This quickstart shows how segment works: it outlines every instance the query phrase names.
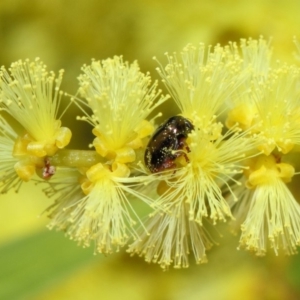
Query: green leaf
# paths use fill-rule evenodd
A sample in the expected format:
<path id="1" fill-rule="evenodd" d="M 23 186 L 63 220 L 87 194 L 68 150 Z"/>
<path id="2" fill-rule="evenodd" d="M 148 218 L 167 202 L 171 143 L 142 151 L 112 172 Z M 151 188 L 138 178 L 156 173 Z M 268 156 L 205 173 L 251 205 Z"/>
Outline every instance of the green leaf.
<path id="1" fill-rule="evenodd" d="M 0 248 L 0 299 L 4 300 L 21 299 L 26 299 L 48 286 L 53 284 L 65 277 L 81 266 L 93 260 L 98 260 L 100 256 L 95 257 L 92 252 L 92 249 L 83 249 L 79 247 L 73 242 L 64 237 L 62 233 L 47 231 L 43 231 L 22 239 L 15 241 Z"/>

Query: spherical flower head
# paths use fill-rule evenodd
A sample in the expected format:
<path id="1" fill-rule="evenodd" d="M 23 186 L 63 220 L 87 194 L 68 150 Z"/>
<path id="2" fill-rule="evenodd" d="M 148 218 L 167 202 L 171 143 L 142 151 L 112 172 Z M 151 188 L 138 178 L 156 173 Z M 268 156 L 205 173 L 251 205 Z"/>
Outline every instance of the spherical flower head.
<path id="1" fill-rule="evenodd" d="M 224 135 L 215 136 L 214 131 L 204 131 L 196 127 L 193 131 L 189 134 L 182 149 L 172 151 L 182 154 L 175 160 L 176 168 L 158 173 L 157 178 L 160 182 L 157 191 L 158 195 L 155 204 L 159 208 L 149 219 L 145 225 L 150 235 L 141 235 L 141 239 L 129 246 L 129 252 L 145 256 L 146 261 L 159 263 L 163 268 L 167 268 L 172 264 L 177 268 L 189 266 L 188 260 L 189 253 L 193 253 L 197 263 L 206 262 L 206 250 L 210 248 L 213 243 L 203 224 L 208 221 L 214 224 L 232 217 L 230 209 L 223 196 L 220 186 L 224 183 L 230 189 L 230 181 L 235 182 L 234 176 L 242 173 L 244 168 L 241 163 L 255 148 L 255 142 L 251 139 L 247 138 L 245 134 L 229 131 Z"/>
<path id="2" fill-rule="evenodd" d="M 235 65 L 240 63 L 233 58 L 226 60 L 228 52 L 218 45 L 212 51 L 211 47 L 206 48 L 204 44 L 200 44 L 198 48 L 190 44 L 183 49 L 179 56 L 175 53 L 172 55 L 166 54 L 168 61 L 168 65 L 164 68 L 161 64 L 158 71 L 169 92 L 184 116 L 203 129 L 211 126 L 211 122 L 215 119 L 215 115 L 220 113 L 222 106 L 233 91 L 239 86 L 235 79 Z"/>
<path id="3" fill-rule="evenodd" d="M 278 64 L 272 69 L 270 65 L 270 54 L 271 50 L 264 40 L 255 41 L 250 40 L 248 45 L 241 45 L 242 50 L 243 68 L 240 73 L 245 77 L 244 84 L 239 87 L 231 97 L 231 105 L 226 122 L 227 127 L 230 128 L 238 124 L 242 130 L 248 130 L 251 128 L 252 134 L 257 136 L 260 141 L 258 149 L 268 155 L 275 149 L 285 154 L 289 152 L 293 149 L 294 145 L 298 145 L 300 141 L 299 120 L 299 90 L 298 86 L 300 71 L 299 67 Z"/>
<path id="4" fill-rule="evenodd" d="M 93 132 L 96 136 L 93 144 L 100 155 L 121 163 L 131 162 L 135 160 L 135 150 L 143 146 L 142 139 L 152 133 L 154 127 L 146 119 L 149 114 L 159 105 L 168 98 L 162 97 L 156 101 L 160 93 L 156 91 L 156 82 L 152 86 L 149 74 L 144 74 L 140 72 L 137 62 L 131 64 L 123 61 L 122 57 L 115 56 L 114 58 L 101 61 L 92 61 L 91 65 L 82 67 L 83 74 L 79 76 L 80 94 L 86 99 L 86 103 L 80 100 L 76 101 L 82 107 L 86 105 L 93 110 L 91 116 L 82 108 L 85 113 L 86 117 L 80 118 L 86 120 L 94 127 Z"/>
<path id="5" fill-rule="evenodd" d="M 256 86 L 253 92 L 255 105 L 257 110 L 257 114 L 255 120 L 255 126 L 254 130 L 259 133 L 262 140 L 259 149 L 263 151 L 266 155 L 270 154 L 275 148 L 279 151 L 285 154 L 291 151 L 295 145 L 300 145 L 300 132 L 299 119 L 300 115 L 299 104 L 300 106 L 299 90 L 298 86 L 300 77 L 300 69 L 292 66 L 284 66 L 271 73 L 266 81 L 255 82 Z"/>
<path id="6" fill-rule="evenodd" d="M 163 208 L 174 203 L 183 202 L 190 203 L 190 207 L 189 218 L 202 225 L 202 217 L 207 217 L 215 223 L 219 220 L 225 221 L 227 217 L 231 217 L 231 213 L 227 203 L 224 198 L 221 191 L 220 186 L 224 184 L 229 186 L 228 182 L 235 182 L 234 177 L 243 172 L 244 167 L 241 161 L 245 160 L 253 152 L 255 141 L 249 138 L 244 134 L 235 133 L 231 131 L 216 138 L 210 133 L 196 128 L 189 136 L 186 142 L 187 148 L 179 151 L 185 151 L 185 154 L 179 157 L 176 162 L 179 169 L 175 173 L 171 172 L 159 175 L 162 181 L 163 179 L 172 190 L 162 195 L 158 201 Z"/>
<path id="7" fill-rule="evenodd" d="M 26 132 L 22 137 L 16 138 L 13 150 L 13 154 L 19 161 L 15 166 L 15 170 L 20 178 L 27 182 L 33 176 L 37 167 L 43 167 L 44 162 L 40 158 L 54 155 L 58 149 L 62 149 L 69 143 L 71 136 L 71 131 L 65 127 L 61 127 L 61 121 L 57 119 L 57 115 L 62 93 L 59 88 L 62 78 L 63 71 L 60 71 L 58 78 L 55 78 L 55 73 L 46 71 L 46 66 L 37 58 L 33 63 L 28 60 L 22 61 L 18 61 L 12 64 L 8 71 L 3 67 L 1 67 L 0 78 L 0 109 L 5 111 L 21 124 Z"/>
<path id="8" fill-rule="evenodd" d="M 137 223 L 141 224 L 141 221 L 137 215 L 131 203 L 133 198 L 146 202 L 150 205 L 151 199 L 144 195 L 138 192 L 136 187 L 138 179 L 129 177 L 130 171 L 126 164 L 115 163 L 111 166 L 100 163 L 94 165 L 86 171 L 86 176 L 82 176 L 74 175 L 72 180 L 65 180 L 63 192 L 62 196 L 58 198 L 56 205 L 50 216 L 52 220 L 49 227 L 64 230 L 71 239 L 86 247 L 90 246 L 91 242 L 95 242 L 95 251 L 102 253 L 111 253 L 117 251 L 126 244 L 130 237 L 137 239 L 138 235 L 134 227 Z"/>
<path id="9" fill-rule="evenodd" d="M 276 156 L 272 155 L 269 156 L 261 155 L 254 158 L 250 159 L 249 168 L 245 173 L 247 180 L 246 186 L 251 189 L 243 195 L 241 201 L 248 201 L 247 205 L 243 205 L 244 210 L 247 206 L 248 212 L 242 216 L 246 218 L 241 226 L 242 232 L 240 240 L 240 246 L 254 252 L 259 256 L 264 255 L 267 251 L 268 243 L 277 255 L 282 250 L 287 254 L 293 254 L 297 252 L 296 248 L 300 243 L 300 207 L 284 182 L 290 182 L 295 173 L 294 168 L 289 164 L 280 162 Z"/>
<path id="10" fill-rule="evenodd" d="M 71 131 L 67 128 L 61 126 L 61 121 L 57 119 L 57 115 L 62 93 L 59 89 L 62 80 L 63 70 L 60 71 L 56 79 L 54 72 L 48 72 L 45 65 L 38 59 L 32 62 L 28 60 L 12 63 L 9 72 L 2 66 L 0 76 L 0 92 L 1 96 L 0 107 L 9 114 L 22 125 L 26 132 L 23 143 L 29 155 L 33 155 L 39 157 L 43 157 L 47 155 L 53 155 L 59 149 L 63 148 L 69 143 L 71 136 Z"/>

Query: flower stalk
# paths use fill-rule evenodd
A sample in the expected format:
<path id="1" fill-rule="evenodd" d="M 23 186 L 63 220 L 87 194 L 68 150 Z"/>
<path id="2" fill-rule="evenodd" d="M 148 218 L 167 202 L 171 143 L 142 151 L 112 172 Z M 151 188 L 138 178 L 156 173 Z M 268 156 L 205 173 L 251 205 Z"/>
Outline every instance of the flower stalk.
<path id="1" fill-rule="evenodd" d="M 0 168 L 0 192 L 5 193 L 12 189 L 20 192 L 23 181 L 37 180 L 43 184 L 46 195 L 54 199 L 54 203 L 46 210 L 50 219 L 49 228 L 63 231 L 73 240 L 85 247 L 94 244 L 95 252 L 108 254 L 119 251 L 127 245 L 129 254 L 143 256 L 147 262 L 158 263 L 163 269 L 188 267 L 192 256 L 197 264 L 207 262 L 208 250 L 217 243 L 210 233 L 215 224 L 228 222 L 235 231 L 240 233 L 239 247 L 261 256 L 272 250 L 276 253 L 295 254 L 300 243 L 300 204 L 287 184 L 297 182 L 299 172 L 291 154 L 296 153 L 300 146 L 300 70 L 298 66 L 273 61 L 270 43 L 261 37 L 257 40 L 250 39 L 224 46 L 207 47 L 203 44 L 196 46 L 189 44 L 180 53 L 166 54 L 167 64 L 159 62 L 158 73 L 170 95 L 162 95 L 158 82 L 152 83 L 150 74 L 141 72 L 137 62 L 129 63 L 119 56 L 100 61 L 92 60 L 89 65 L 84 65 L 78 78 L 79 86 L 76 96 L 67 99 L 61 89 L 63 71 L 59 71 L 57 76 L 38 59 L 14 62 L 8 70 L 2 66 L 0 73 L 0 154 L 2 162 Z M 71 138 L 79 138 L 74 131 L 63 126 L 63 115 L 58 114 L 62 100 L 77 105 L 83 114 L 75 119 L 89 123 L 94 137 L 90 142 L 91 150 L 67 149 Z M 165 101 L 178 108 L 178 116 L 171 118 L 159 125 L 156 118 L 163 115 L 158 109 Z M 21 136 L 15 129 L 16 123 L 23 128 Z M 8 115 L 13 120 L 10 124 L 4 117 Z"/>

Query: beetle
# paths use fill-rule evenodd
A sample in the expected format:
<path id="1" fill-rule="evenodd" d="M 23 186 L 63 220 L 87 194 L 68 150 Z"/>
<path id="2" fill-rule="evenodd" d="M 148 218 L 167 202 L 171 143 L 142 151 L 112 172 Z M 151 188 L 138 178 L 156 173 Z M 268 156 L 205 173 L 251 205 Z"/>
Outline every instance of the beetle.
<path id="1" fill-rule="evenodd" d="M 180 150 L 186 148 L 187 152 L 191 152 L 186 144 L 186 140 L 189 134 L 194 129 L 194 125 L 187 119 L 181 116 L 173 116 L 159 126 L 150 139 L 146 148 L 144 158 L 145 163 L 148 168 L 152 173 L 156 173 L 162 171 L 166 169 L 170 169 L 176 167 L 175 159 L 183 154 L 187 162 L 189 161 L 187 156 L 185 153 L 175 150 Z"/>

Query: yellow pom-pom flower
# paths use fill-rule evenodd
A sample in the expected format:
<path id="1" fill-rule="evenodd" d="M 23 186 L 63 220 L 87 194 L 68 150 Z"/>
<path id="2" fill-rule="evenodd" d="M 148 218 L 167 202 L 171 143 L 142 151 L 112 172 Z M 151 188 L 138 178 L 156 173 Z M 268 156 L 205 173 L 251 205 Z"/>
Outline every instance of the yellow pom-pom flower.
<path id="1" fill-rule="evenodd" d="M 59 89 L 62 80 L 63 70 L 60 71 L 56 79 L 54 72 L 48 72 L 45 65 L 38 59 L 34 61 L 18 61 L 12 64 L 7 72 L 6 67 L 1 67 L 0 76 L 0 109 L 11 115 L 24 129 L 26 134 L 16 140 L 13 155 L 21 160 L 16 167 L 17 174 L 24 180 L 28 181 L 35 172 L 35 167 L 41 167 L 39 158 L 54 155 L 58 149 L 64 148 L 69 142 L 71 138 L 71 131 L 65 127 L 61 127 L 61 122 L 57 115 L 61 100 L 62 93 Z"/>

